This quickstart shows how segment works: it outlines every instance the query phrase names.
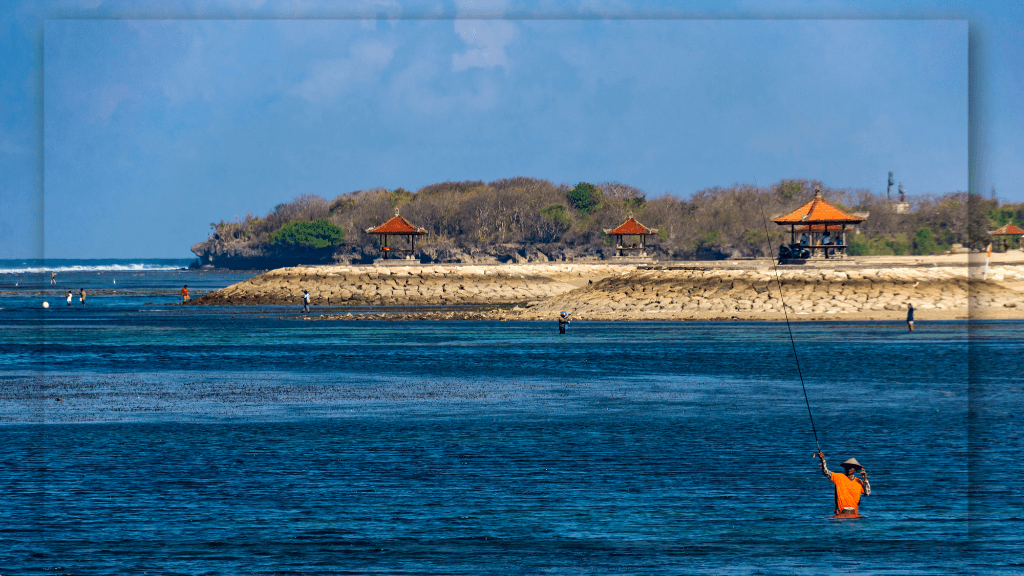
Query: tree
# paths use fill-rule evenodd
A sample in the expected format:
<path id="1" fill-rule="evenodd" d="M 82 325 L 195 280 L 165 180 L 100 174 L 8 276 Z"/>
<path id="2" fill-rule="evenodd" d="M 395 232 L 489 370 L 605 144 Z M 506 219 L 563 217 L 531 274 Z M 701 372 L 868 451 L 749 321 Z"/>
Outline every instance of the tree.
<path id="1" fill-rule="evenodd" d="M 540 211 L 544 218 L 559 225 L 563 230 L 568 228 L 571 224 L 571 219 L 564 205 L 560 204 L 551 204 Z"/>
<path id="2" fill-rule="evenodd" d="M 786 200 L 791 200 L 799 194 L 803 188 L 801 183 L 797 181 L 784 181 L 779 183 L 777 190 L 781 197 Z"/>
<path id="3" fill-rule="evenodd" d="M 931 229 L 927 227 L 923 227 L 918 229 L 914 236 L 913 245 L 914 254 L 919 255 L 936 254 L 943 251 L 935 240 Z"/>
<path id="4" fill-rule="evenodd" d="M 970 193 L 967 202 L 968 206 L 967 210 L 968 220 L 967 224 L 969 241 L 970 245 L 979 248 L 983 247 L 989 241 L 988 230 L 992 230 L 992 224 L 987 215 L 998 207 L 998 200 L 986 200 L 980 194 Z"/>
<path id="5" fill-rule="evenodd" d="M 573 208 L 583 213 L 588 214 L 600 205 L 602 198 L 602 194 L 601 189 L 592 184 L 580 182 L 577 186 L 567 192 L 567 199 Z"/>
<path id="6" fill-rule="evenodd" d="M 342 243 L 344 236 L 343 230 L 326 219 L 319 219 L 313 222 L 293 221 L 289 222 L 279 229 L 270 234 L 269 238 L 272 244 L 288 244 L 319 248 L 324 248 L 330 246 L 337 246 Z"/>
<path id="7" fill-rule="evenodd" d="M 403 188 L 400 187 L 388 193 L 389 201 L 393 207 L 397 208 L 410 203 L 413 201 L 414 197 L 412 193 L 407 191 Z"/>

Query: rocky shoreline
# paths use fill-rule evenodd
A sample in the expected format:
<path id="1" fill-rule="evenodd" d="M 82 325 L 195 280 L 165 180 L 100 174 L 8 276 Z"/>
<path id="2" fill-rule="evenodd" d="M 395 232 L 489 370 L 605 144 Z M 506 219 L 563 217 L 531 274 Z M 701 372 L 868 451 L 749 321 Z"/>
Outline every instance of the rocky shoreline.
<path id="1" fill-rule="evenodd" d="M 286 304 L 299 303 L 304 289 L 310 292 L 313 305 L 376 306 L 441 305 L 486 305 L 523 303 L 545 299 L 564 293 L 605 277 L 627 273 L 637 267 L 626 265 L 560 265 L 526 264 L 487 266 L 420 265 L 406 266 L 360 266 L 356 265 L 304 266 L 274 270 L 195 300 L 193 304 Z"/>
<path id="2" fill-rule="evenodd" d="M 867 260 L 822 262 L 809 266 L 779 268 L 778 276 L 769 262 L 679 263 L 662 267 L 632 264 L 524 264 L 489 266 L 428 265 L 410 266 L 304 266 L 275 270 L 193 300 L 192 305 L 251 305 L 300 304 L 303 289 L 310 291 L 314 307 L 327 306 L 333 310 L 312 314 L 311 319 L 339 320 L 382 319 L 435 320 L 549 320 L 565 309 L 577 320 L 781 320 L 787 316 L 795 320 L 891 320 L 904 318 L 908 302 L 930 319 L 985 318 L 1024 318 L 1024 262 L 1007 262 L 989 267 L 987 280 L 981 280 L 980 269 L 962 258 L 954 260 L 884 262 Z M 437 310 L 337 313 L 337 307 L 436 307 Z"/>

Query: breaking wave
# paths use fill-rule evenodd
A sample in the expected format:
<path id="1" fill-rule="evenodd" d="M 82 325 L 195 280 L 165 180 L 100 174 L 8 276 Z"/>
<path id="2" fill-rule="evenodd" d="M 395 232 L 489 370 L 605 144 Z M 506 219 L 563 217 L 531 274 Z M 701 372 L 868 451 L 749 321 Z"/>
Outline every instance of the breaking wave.
<path id="1" fill-rule="evenodd" d="M 104 259 L 100 260 L 54 259 L 45 260 L 37 259 L 23 259 L 21 260 L 0 260 L 0 274 L 46 274 L 50 272 L 62 273 L 81 272 L 126 271 L 151 271 L 176 270 L 187 267 L 196 259 Z"/>

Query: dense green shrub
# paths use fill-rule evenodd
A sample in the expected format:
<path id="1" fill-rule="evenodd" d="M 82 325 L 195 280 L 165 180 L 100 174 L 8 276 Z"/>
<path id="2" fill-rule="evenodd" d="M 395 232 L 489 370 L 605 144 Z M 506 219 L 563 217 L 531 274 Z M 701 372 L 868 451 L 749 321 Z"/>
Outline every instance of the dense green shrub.
<path id="1" fill-rule="evenodd" d="M 269 236 L 270 242 L 274 244 L 282 244 L 282 243 L 320 248 L 331 246 L 337 246 L 342 243 L 344 236 L 343 230 L 326 219 L 319 219 L 312 222 L 294 221 L 289 222 Z"/>
<path id="2" fill-rule="evenodd" d="M 849 247 L 847 251 L 850 256 L 897 255 L 905 255 L 909 253 L 911 246 L 905 239 L 904 234 L 896 234 L 893 238 L 885 237 L 866 238 L 861 235 L 856 235 L 848 236 Z"/>
<path id="3" fill-rule="evenodd" d="M 412 202 L 414 198 L 413 194 L 400 187 L 388 193 L 388 198 L 391 206 L 397 208 Z"/>
<path id="4" fill-rule="evenodd" d="M 781 197 L 786 200 L 790 200 L 796 197 L 802 191 L 802 186 L 800 182 L 796 181 L 783 181 L 778 185 L 777 190 Z"/>
<path id="5" fill-rule="evenodd" d="M 546 219 L 558 225 L 563 231 L 567 229 L 571 226 L 571 218 L 566 208 L 563 204 L 556 203 L 547 206 L 540 211 L 541 215 Z"/>
<path id="6" fill-rule="evenodd" d="M 638 197 L 634 198 L 628 198 L 623 201 L 624 207 L 628 210 L 632 212 L 640 212 L 646 204 L 646 199 L 642 197 Z"/>
<path id="7" fill-rule="evenodd" d="M 573 208 L 585 214 L 589 214 L 599 206 L 602 200 L 602 192 L 597 186 L 583 182 L 579 182 L 577 186 L 567 192 L 567 199 Z"/>
<path id="8" fill-rule="evenodd" d="M 939 254 L 945 250 L 936 241 L 931 229 L 927 227 L 921 227 L 915 234 L 913 242 L 913 250 L 914 254 L 918 255 Z"/>

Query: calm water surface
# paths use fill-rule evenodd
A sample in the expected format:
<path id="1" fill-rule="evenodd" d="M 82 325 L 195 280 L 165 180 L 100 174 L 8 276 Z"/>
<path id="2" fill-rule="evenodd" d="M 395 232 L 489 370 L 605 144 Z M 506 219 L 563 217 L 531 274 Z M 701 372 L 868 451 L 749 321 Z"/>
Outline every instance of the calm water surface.
<path id="1" fill-rule="evenodd" d="M 353 574 L 357 573 L 530 574 L 823 574 L 938 574 L 1021 573 L 1024 507 L 1019 488 L 1022 328 L 1021 322 L 929 322 L 922 312 L 917 333 L 888 322 L 794 324 L 795 336 L 819 439 L 833 466 L 853 455 L 868 467 L 874 494 L 862 501 L 863 519 L 833 520 L 831 486 L 814 465 L 814 441 L 785 323 L 573 323 L 562 338 L 553 322 L 305 322 L 295 307 L 175 307 L 181 283 L 201 292 L 241 280 L 248 275 L 175 271 L 68 271 L 50 288 L 48 274 L 0 274 L 0 495 L 0 574 Z M 68 288 L 76 295 L 69 309 L 59 293 Z M 91 293 L 84 308 L 76 299 L 80 286 Z"/>

